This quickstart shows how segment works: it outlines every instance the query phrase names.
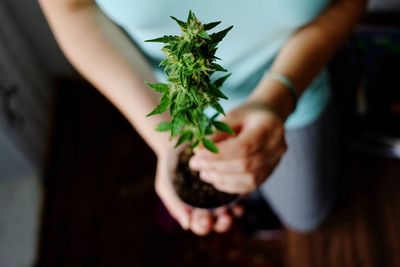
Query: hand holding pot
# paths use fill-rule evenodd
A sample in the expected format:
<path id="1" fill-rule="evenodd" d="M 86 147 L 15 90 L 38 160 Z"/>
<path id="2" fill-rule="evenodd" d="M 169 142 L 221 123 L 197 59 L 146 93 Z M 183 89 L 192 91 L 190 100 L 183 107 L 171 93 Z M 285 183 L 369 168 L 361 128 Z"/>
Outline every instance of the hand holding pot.
<path id="1" fill-rule="evenodd" d="M 286 145 L 284 137 L 284 129 L 282 119 L 273 111 L 260 103 L 249 101 L 228 113 L 225 120 L 237 134 L 234 137 L 223 134 L 216 135 L 214 139 L 220 152 L 216 154 L 211 153 L 204 148 L 200 148 L 195 151 L 195 154 L 190 161 L 190 167 L 194 170 L 200 171 L 200 177 L 205 181 L 215 186 L 218 190 L 229 193 L 247 194 L 253 191 L 266 180 L 278 163 L 282 155 L 286 150 Z"/>
<path id="2" fill-rule="evenodd" d="M 218 208 L 211 211 L 207 209 L 195 208 L 183 202 L 178 196 L 172 184 L 172 178 L 175 171 L 179 153 L 182 149 L 171 148 L 160 155 L 158 155 L 158 160 L 155 184 L 155 188 L 158 195 L 161 199 L 169 212 L 179 223 L 184 230 L 189 230 L 198 235 L 206 235 L 213 231 L 220 233 L 228 231 L 232 224 L 233 216 L 240 216 L 242 212 L 241 208 L 239 206 L 233 207 L 230 211 L 225 207 Z"/>

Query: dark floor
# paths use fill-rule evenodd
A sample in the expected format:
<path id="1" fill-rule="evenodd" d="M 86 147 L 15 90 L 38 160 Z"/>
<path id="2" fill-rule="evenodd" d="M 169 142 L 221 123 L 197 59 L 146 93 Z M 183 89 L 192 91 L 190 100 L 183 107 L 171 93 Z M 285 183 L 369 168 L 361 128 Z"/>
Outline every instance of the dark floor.
<path id="1" fill-rule="evenodd" d="M 182 231 L 170 218 L 155 195 L 153 188 L 154 167 L 156 159 L 149 149 L 119 113 L 93 89 L 80 83 L 63 81 L 58 87 L 58 101 L 53 142 L 45 184 L 47 189 L 39 254 L 37 266 L 77 267 L 106 266 L 203 266 L 315 266 L 319 267 L 374 266 L 400 266 L 400 162 L 348 152 L 345 159 L 342 191 L 338 207 L 327 223 L 314 233 L 307 235 L 286 232 L 282 241 L 263 241 L 247 236 L 236 226 L 231 233 L 200 238 Z"/>

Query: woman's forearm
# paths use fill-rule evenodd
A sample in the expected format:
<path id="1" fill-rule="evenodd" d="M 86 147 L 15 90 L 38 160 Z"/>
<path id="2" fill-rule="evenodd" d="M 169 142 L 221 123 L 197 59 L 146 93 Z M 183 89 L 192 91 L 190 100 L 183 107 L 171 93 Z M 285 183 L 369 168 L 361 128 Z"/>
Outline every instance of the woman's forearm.
<path id="1" fill-rule="evenodd" d="M 271 69 L 272 72 L 283 74 L 291 80 L 297 89 L 297 95 L 300 96 L 314 78 L 323 67 L 328 62 L 356 24 L 363 13 L 367 0 L 336 0 L 318 17 L 314 21 L 300 29 L 292 36 L 278 54 Z M 290 93 L 280 82 L 265 76 L 250 97 L 250 98 L 258 101 L 262 100 L 277 111 L 284 119 L 288 116 L 292 110 L 293 106 Z"/>
<path id="2" fill-rule="evenodd" d="M 89 81 L 118 108 L 137 130 L 156 153 L 160 153 L 169 143 L 167 135 L 154 131 L 154 126 L 161 121 L 169 119 L 166 115 L 145 117 L 158 103 L 158 96 L 144 84 L 144 81 L 154 82 L 155 78 L 148 63 L 121 30 L 106 17 L 92 0 L 66 0 L 62 1 L 46 0 L 39 0 L 40 4 L 61 48 L 69 60 L 85 78 Z"/>

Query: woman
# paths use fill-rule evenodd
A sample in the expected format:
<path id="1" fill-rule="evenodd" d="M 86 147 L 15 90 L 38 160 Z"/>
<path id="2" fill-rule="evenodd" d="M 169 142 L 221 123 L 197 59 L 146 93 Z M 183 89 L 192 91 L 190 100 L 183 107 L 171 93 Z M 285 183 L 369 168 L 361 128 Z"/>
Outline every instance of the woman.
<path id="1" fill-rule="evenodd" d="M 235 27 L 221 44 L 219 57 L 223 59 L 222 65 L 234 73 L 225 86 L 225 93 L 231 98 L 225 106 L 230 111 L 225 119 L 234 129 L 241 129 L 236 137 L 218 140 L 219 153 L 215 156 L 200 148 L 190 162 L 191 168 L 199 170 L 202 178 L 225 192 L 245 194 L 259 189 L 286 226 L 299 231 L 310 231 L 319 225 L 327 215 L 334 200 L 333 162 L 332 155 L 334 150 L 330 139 L 332 114 L 330 110 L 330 95 L 328 78 L 323 68 L 352 29 L 363 12 L 367 0 L 306 0 L 294 1 L 284 0 L 220 1 L 202 0 L 133 0 L 129 1 L 115 0 L 39 0 L 40 4 L 61 47 L 71 63 L 123 113 L 158 156 L 156 183 L 156 191 L 172 215 L 184 229 L 188 229 L 199 235 L 205 235 L 212 231 L 226 232 L 232 224 L 232 215 L 225 209 L 218 210 L 213 214 L 209 211 L 186 206 L 176 195 L 170 181 L 177 154 L 167 135 L 154 131 L 154 126 L 160 122 L 168 119 L 167 115 L 145 117 L 158 102 L 158 98 L 142 81 L 154 82 L 161 78 L 152 60 L 161 58 L 159 47 L 142 41 L 175 32 L 175 26 L 169 19 L 169 14 L 182 18 L 191 9 L 205 22 L 220 20 Z M 123 28 L 128 36 L 113 21 Z"/>

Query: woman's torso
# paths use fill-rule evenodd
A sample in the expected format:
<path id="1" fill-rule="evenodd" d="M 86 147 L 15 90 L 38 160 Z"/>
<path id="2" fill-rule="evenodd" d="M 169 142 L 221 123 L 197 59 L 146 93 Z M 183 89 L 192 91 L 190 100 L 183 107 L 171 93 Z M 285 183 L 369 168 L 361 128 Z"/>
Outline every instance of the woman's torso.
<path id="1" fill-rule="evenodd" d="M 175 22 L 171 20 L 169 16 L 174 16 L 182 20 L 186 18 L 189 10 L 193 11 L 202 22 L 223 21 L 216 31 L 231 25 L 235 27 L 220 44 L 216 55 L 222 59 L 220 63 L 232 73 L 224 88 L 233 103 L 239 102 L 242 97 L 249 94 L 253 88 L 243 88 L 256 72 L 263 71 L 289 37 L 299 28 L 313 20 L 329 4 L 330 0 L 204 0 L 95 0 L 104 13 L 125 30 L 148 57 L 159 59 L 163 57 L 160 49 L 162 44 L 152 43 L 147 43 L 143 41 L 169 34 L 179 34 L 179 29 Z M 312 93 L 313 99 L 306 100 L 315 104 L 321 101 L 316 93 Z M 307 106 L 312 107 L 312 103 Z"/>

